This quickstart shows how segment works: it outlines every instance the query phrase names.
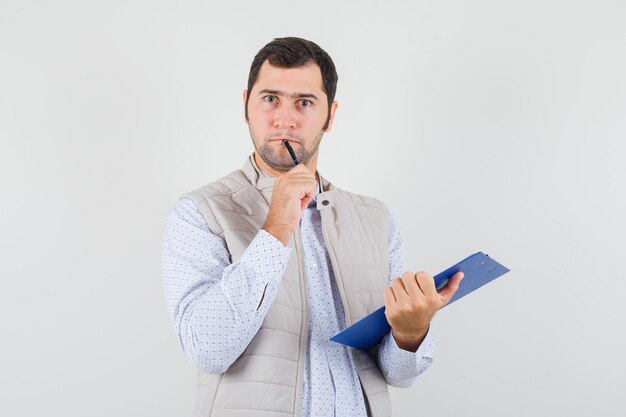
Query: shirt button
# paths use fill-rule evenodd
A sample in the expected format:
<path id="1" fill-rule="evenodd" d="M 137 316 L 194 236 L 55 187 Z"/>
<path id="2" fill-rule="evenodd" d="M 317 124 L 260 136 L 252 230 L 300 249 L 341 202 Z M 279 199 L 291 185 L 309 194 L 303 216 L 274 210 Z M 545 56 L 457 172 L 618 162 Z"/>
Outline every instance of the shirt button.
<path id="1" fill-rule="evenodd" d="M 329 201 L 327 200 L 323 200 L 322 203 L 322 205 L 327 206 L 329 203 Z"/>

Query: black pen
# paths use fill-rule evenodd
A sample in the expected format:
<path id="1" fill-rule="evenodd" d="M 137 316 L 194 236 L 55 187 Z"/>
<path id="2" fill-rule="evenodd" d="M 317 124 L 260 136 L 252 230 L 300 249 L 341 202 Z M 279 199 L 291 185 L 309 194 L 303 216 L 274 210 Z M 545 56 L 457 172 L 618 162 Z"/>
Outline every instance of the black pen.
<path id="1" fill-rule="evenodd" d="M 293 149 L 289 143 L 286 139 L 282 141 L 285 145 L 289 153 L 293 160 L 295 165 L 298 165 L 299 163 L 299 162 L 295 153 Z"/>

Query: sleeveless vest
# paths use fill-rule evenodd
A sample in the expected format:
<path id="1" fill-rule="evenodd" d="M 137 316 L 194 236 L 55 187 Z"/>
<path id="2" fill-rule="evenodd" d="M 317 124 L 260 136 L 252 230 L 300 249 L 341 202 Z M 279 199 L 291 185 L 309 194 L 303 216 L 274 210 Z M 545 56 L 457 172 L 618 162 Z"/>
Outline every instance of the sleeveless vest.
<path id="1" fill-rule="evenodd" d="M 276 296 L 259 330 L 241 356 L 222 374 L 211 374 L 201 371 L 198 376 L 197 399 L 194 417 L 275 417 L 300 416 L 303 378 L 308 326 L 304 256 L 299 227 L 287 244 L 293 249 Z M 320 176 L 321 192 L 316 196 L 317 208 L 320 212 L 324 239 L 341 296 L 347 325 L 351 324 L 384 305 L 384 291 L 388 284 L 389 265 L 388 254 L 389 215 L 385 205 L 376 199 L 347 192 L 335 187 Z M 223 238 L 233 263 L 239 259 L 263 225 L 268 214 L 275 177 L 264 177 L 251 155 L 242 170 L 237 170 L 217 181 L 184 195 L 196 202 L 211 231 Z M 369 415 L 373 417 L 387 417 L 391 415 L 391 405 L 386 382 L 377 365 L 377 349 L 366 353 L 350 348 L 364 394 Z"/>

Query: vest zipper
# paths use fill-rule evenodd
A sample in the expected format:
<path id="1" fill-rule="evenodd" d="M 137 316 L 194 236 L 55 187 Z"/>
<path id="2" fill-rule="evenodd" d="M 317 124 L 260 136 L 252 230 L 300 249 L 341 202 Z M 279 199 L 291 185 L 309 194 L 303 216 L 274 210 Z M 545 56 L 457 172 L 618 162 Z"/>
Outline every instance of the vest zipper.
<path id="1" fill-rule="evenodd" d="M 300 226 L 299 224 L 295 231 L 294 238 L 294 242 L 298 264 L 300 288 L 301 302 L 301 325 L 300 340 L 296 387 L 296 391 L 294 416 L 297 417 L 301 415 L 302 400 L 304 376 L 304 368 L 307 342 L 308 340 L 308 304 L 303 256 L 303 247 L 301 239 Z"/>

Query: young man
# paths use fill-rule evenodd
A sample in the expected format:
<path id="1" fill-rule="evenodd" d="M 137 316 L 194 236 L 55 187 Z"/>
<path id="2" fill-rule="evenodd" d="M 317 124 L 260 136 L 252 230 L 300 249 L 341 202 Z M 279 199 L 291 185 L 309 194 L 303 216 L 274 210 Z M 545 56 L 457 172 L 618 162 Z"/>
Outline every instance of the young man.
<path id="1" fill-rule="evenodd" d="M 185 354 L 200 368 L 196 416 L 391 416 L 387 384 L 406 388 L 431 364 L 434 351 L 429 326 L 434 313 L 454 295 L 463 274 L 456 274 L 439 293 L 430 274 L 406 272 L 397 222 L 381 201 L 338 189 L 316 172 L 321 136 L 331 130 L 337 108 L 335 97 L 337 77 L 332 59 L 317 44 L 298 38 L 280 38 L 268 43 L 254 58 L 243 99 L 246 119 L 255 150 L 242 169 L 180 198 L 170 213 L 165 230 L 162 265 L 166 303 Z M 366 353 L 329 341 L 333 335 L 384 304 L 392 331 L 378 347 Z M 286 142 L 296 155 L 291 155 Z"/>

